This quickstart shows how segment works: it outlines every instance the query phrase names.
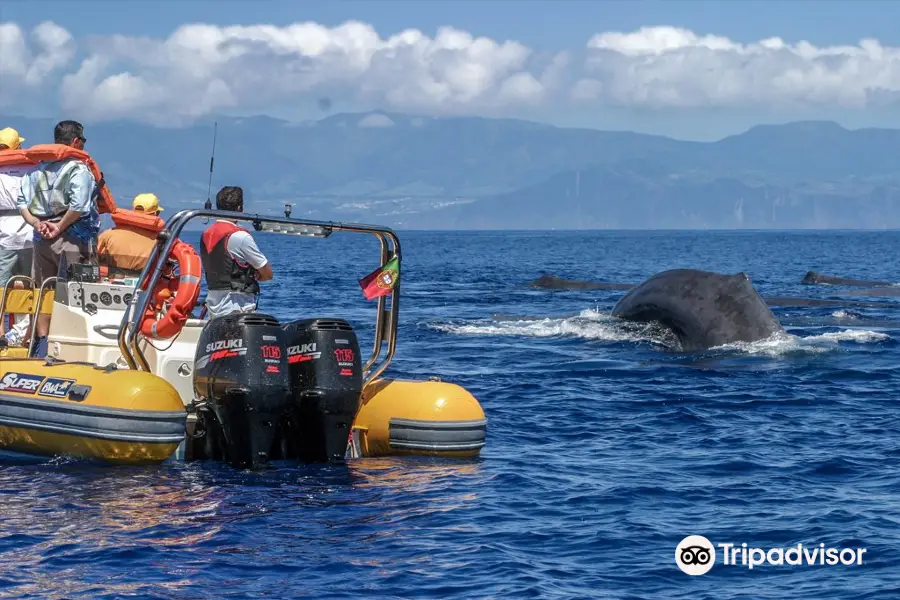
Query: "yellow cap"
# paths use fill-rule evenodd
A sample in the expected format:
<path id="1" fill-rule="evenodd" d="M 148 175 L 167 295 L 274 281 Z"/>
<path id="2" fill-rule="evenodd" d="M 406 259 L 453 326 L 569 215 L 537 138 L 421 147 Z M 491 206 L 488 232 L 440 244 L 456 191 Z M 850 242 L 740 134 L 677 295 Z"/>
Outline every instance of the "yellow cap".
<path id="1" fill-rule="evenodd" d="M 18 131 L 8 126 L 7 128 L 0 130 L 0 145 L 6 145 L 9 149 L 14 150 L 20 148 L 25 139 L 20 137 Z"/>
<path id="2" fill-rule="evenodd" d="M 159 206 L 159 201 L 156 195 L 151 193 L 143 193 L 136 196 L 133 201 L 133 210 L 146 212 L 148 213 L 159 212 L 163 212 L 163 208 Z"/>

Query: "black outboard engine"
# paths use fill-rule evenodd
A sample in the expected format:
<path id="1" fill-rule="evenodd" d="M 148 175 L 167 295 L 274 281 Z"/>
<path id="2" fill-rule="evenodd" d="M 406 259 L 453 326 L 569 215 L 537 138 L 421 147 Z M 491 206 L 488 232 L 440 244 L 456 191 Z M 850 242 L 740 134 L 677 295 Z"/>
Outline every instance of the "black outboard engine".
<path id="1" fill-rule="evenodd" d="M 195 356 L 194 389 L 197 396 L 207 401 L 214 420 L 207 411 L 203 427 L 207 433 L 205 454 L 208 458 L 225 460 L 239 468 L 256 468 L 269 460 L 280 417 L 290 408 L 292 400 L 285 343 L 285 333 L 277 320 L 269 315 L 258 313 L 238 313 L 215 318 L 208 322 L 201 333 Z"/>
<path id="2" fill-rule="evenodd" d="M 294 321 L 284 325 L 290 376 L 294 404 L 286 442 L 292 445 L 291 454 L 295 453 L 299 459 L 309 462 L 340 462 L 344 460 L 351 426 L 358 410 L 362 387 L 362 368 L 357 337 L 351 326 L 345 320 L 318 318 Z"/>

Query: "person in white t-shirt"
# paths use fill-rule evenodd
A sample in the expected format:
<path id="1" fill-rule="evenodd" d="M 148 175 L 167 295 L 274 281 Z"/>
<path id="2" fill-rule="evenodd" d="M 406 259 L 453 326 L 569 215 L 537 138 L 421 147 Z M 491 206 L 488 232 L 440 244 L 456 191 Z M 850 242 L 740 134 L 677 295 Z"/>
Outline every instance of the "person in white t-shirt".
<path id="1" fill-rule="evenodd" d="M 22 275 L 30 277 L 33 247 L 32 240 L 34 233 L 33 227 L 26 222 L 16 207 L 16 204 L 23 177 L 34 170 L 35 166 L 14 166 L 0 166 L 0 287 L 5 286 L 9 278 L 15 275 Z M 19 137 L 18 132 L 11 128 L 0 129 L 0 152 L 19 149 L 24 138 Z"/>
<path id="2" fill-rule="evenodd" d="M 33 227 L 27 223 L 16 208 L 16 204 L 23 178 L 37 167 L 35 166 L 0 166 L 0 287 L 5 287 L 10 278 L 16 275 L 30 277 L 33 249 L 32 239 L 34 234 Z M 30 326 L 30 314 L 16 315 L 15 324 L 10 331 L 6 333 L 6 319 L 0 318 L 0 347 L 19 344 L 25 340 Z M 23 140 L 15 129 L 8 127 L 0 130 L 0 152 L 20 149 Z M 22 280 L 13 284 L 20 288 L 24 287 Z"/>
<path id="3" fill-rule="evenodd" d="M 208 290 L 206 305 L 210 319 L 237 312 L 252 312 L 256 310 L 260 290 L 258 282 L 271 280 L 273 276 L 271 266 L 267 258 L 259 249 L 249 231 L 238 226 L 235 222 L 218 218 L 201 236 L 201 259 Z M 216 195 L 216 210 L 243 212 L 243 193 L 241 187 L 225 186 Z"/>

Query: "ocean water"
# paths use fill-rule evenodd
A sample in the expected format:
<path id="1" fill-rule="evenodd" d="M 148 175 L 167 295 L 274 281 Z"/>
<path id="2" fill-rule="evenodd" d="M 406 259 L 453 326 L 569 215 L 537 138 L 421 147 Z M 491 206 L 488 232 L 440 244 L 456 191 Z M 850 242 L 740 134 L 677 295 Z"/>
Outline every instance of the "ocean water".
<path id="1" fill-rule="evenodd" d="M 398 354 L 386 375 L 419 378 L 435 375 L 465 386 L 481 401 L 489 420 L 487 445 L 478 460 L 362 459 L 343 466 L 275 466 L 263 472 L 242 472 L 217 464 L 173 464 L 136 468 L 98 467 L 63 458 L 0 463 L 0 598 L 683 598 L 688 599 L 896 598 L 900 589 L 900 375 L 900 298 L 860 297 L 880 307 L 775 307 L 787 337 L 690 354 L 672 350 L 654 328 L 618 323 L 606 315 L 623 291 L 543 291 L 519 286 L 545 272 L 573 278 L 634 283 L 665 269 L 680 267 L 748 273 L 762 296 L 832 297 L 856 293 L 852 288 L 800 285 L 807 270 L 860 278 L 900 281 L 900 232 L 411 232 L 402 234 L 403 276 Z M 375 304 L 364 301 L 356 281 L 377 266 L 377 243 L 366 235 L 340 234 L 326 241 L 262 236 L 259 245 L 272 258 L 277 280 L 265 285 L 262 309 L 283 318 L 340 315 L 357 326 L 364 351 L 369 350 Z M 861 565 L 724 565 L 720 546 L 711 571 L 690 577 L 675 565 L 676 546 L 689 534 L 749 548 L 866 548 Z"/>

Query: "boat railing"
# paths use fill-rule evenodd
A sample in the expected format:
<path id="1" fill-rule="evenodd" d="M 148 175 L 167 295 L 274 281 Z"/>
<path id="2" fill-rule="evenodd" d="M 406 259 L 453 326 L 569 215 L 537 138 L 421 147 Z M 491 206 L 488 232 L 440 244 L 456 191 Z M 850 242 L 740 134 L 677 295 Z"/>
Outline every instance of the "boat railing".
<path id="1" fill-rule="evenodd" d="M 0 297 L 0 318 L 5 318 L 6 313 L 5 311 L 10 288 L 11 288 L 13 283 L 20 280 L 24 280 L 28 282 L 33 289 L 33 280 L 30 276 L 20 275 L 14 275 L 7 280 L 3 289 L 2 299 Z"/>
<path id="2" fill-rule="evenodd" d="M 52 276 L 43 280 L 39 288 L 35 302 L 33 313 L 31 319 L 29 341 L 27 347 L 30 354 L 34 346 L 39 316 L 42 308 L 45 290 L 51 286 L 55 287 L 60 277 Z"/>
<path id="3" fill-rule="evenodd" d="M 164 230 L 160 233 L 141 274 L 132 301 L 127 307 L 123 315 L 118 336 L 118 344 L 123 357 L 130 369 L 151 371 L 149 364 L 139 345 L 140 325 L 144 315 L 153 300 L 152 294 L 163 272 L 174 245 L 189 222 L 199 218 L 216 218 L 249 223 L 258 231 L 306 237 L 326 238 L 338 231 L 375 235 L 380 242 L 380 265 L 384 265 L 392 256 L 400 257 L 400 246 L 398 237 L 391 229 L 381 226 L 353 223 L 319 221 L 278 216 L 203 209 L 182 210 L 171 217 Z M 364 385 L 368 385 L 384 372 L 393 359 L 396 347 L 401 282 L 397 282 L 391 294 L 377 298 L 376 319 L 372 353 L 363 366 Z M 388 347 L 386 355 L 379 361 L 385 342 Z M 390 306 L 386 307 L 389 296 Z"/>
<path id="4" fill-rule="evenodd" d="M 30 332 L 27 346 L 29 354 L 33 347 L 36 334 L 38 318 L 41 312 L 44 300 L 44 296 L 48 288 L 55 285 L 59 278 L 56 275 L 45 279 L 39 287 L 34 302 L 34 307 L 29 315 L 30 319 L 29 328 Z M 3 293 L 0 297 L 0 319 L 6 319 L 6 310 L 10 291 L 16 281 L 25 281 L 27 286 L 23 290 L 31 290 L 34 294 L 34 281 L 30 276 L 22 275 L 14 275 L 9 278 L 3 288 Z"/>

